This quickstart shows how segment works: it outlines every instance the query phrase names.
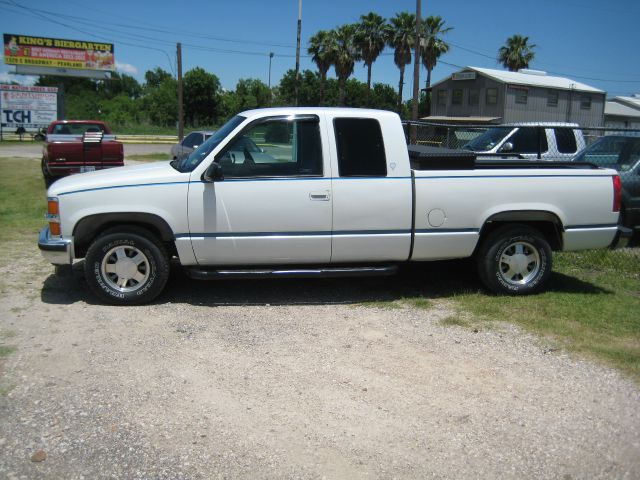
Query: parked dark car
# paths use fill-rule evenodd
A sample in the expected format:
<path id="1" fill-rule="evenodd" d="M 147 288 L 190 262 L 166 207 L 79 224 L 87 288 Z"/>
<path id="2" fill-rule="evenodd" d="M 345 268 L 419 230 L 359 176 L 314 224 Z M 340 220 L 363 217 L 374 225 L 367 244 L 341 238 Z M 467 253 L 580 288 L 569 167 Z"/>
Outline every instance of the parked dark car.
<path id="1" fill-rule="evenodd" d="M 215 132 L 211 131 L 194 131 L 185 136 L 182 142 L 172 146 L 171 151 L 171 157 L 175 160 L 181 160 L 186 157 L 211 136 Z"/>
<path id="2" fill-rule="evenodd" d="M 607 135 L 600 138 L 577 155 L 573 161 L 588 162 L 603 167 L 615 169 L 620 173 L 622 188 L 621 220 L 624 226 L 636 229 L 636 237 L 640 228 L 640 136 Z"/>

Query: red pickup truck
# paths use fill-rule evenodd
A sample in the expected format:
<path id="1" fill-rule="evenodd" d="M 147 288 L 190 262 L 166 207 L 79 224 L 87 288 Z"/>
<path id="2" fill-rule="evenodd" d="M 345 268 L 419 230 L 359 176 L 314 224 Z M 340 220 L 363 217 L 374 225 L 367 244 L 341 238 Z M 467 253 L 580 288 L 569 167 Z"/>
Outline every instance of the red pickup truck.
<path id="1" fill-rule="evenodd" d="M 58 178 L 72 174 L 108 168 L 123 166 L 124 162 L 123 144 L 115 140 L 115 136 L 104 122 L 89 120 L 65 120 L 52 122 L 47 129 L 46 144 L 43 149 L 42 170 L 47 187 Z"/>

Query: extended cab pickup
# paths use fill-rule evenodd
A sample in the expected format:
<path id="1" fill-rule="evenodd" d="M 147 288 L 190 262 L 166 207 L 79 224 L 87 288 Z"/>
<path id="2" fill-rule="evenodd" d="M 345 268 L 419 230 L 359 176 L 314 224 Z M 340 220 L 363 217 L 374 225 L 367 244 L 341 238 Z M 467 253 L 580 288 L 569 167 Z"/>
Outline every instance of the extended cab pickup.
<path id="1" fill-rule="evenodd" d="M 53 121 L 47 129 L 46 142 L 43 151 L 41 166 L 45 182 L 49 186 L 58 178 L 72 174 L 123 166 L 124 162 L 123 144 L 117 141 L 109 128 L 104 122 L 96 121 L 73 120 Z"/>
<path id="2" fill-rule="evenodd" d="M 535 122 L 509 124 L 492 127 L 463 146 L 464 150 L 472 151 L 486 158 L 491 156 L 518 157 L 528 159 L 535 159 L 556 161 L 571 160 L 574 155 L 586 146 L 583 133 L 578 124 L 570 123 Z"/>
<path id="3" fill-rule="evenodd" d="M 271 277 L 298 277 L 391 274 L 404 262 L 475 257 L 482 282 L 494 292 L 520 294 L 538 291 L 550 274 L 552 250 L 573 250 L 609 247 L 629 232 L 618 226 L 620 185 L 616 171 L 584 165 L 529 162 L 523 167 L 503 162 L 476 163 L 472 153 L 430 152 L 427 147 L 407 148 L 400 118 L 395 113 L 371 110 L 316 108 L 285 108 L 248 111 L 234 117 L 184 160 L 142 165 L 67 177 L 48 188 L 48 226 L 41 231 L 38 245 L 46 258 L 56 265 L 66 265 L 84 257 L 85 276 L 92 291 L 105 302 L 116 304 L 146 303 L 159 295 L 167 281 L 171 256 L 176 256 L 191 277 L 205 279 Z"/>

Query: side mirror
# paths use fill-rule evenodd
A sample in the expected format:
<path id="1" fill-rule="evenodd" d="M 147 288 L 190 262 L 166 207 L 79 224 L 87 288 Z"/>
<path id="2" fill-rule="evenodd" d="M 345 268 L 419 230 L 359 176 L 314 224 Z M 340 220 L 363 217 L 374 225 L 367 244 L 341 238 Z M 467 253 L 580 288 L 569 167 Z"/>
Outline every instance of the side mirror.
<path id="1" fill-rule="evenodd" d="M 514 148 L 512 143 L 510 142 L 505 142 L 500 149 L 500 152 L 505 152 L 503 153 L 512 152 Z"/>
<path id="2" fill-rule="evenodd" d="M 223 174 L 221 165 L 217 162 L 213 162 L 207 169 L 202 176 L 202 180 L 206 182 L 212 182 L 221 181 L 225 179 Z"/>

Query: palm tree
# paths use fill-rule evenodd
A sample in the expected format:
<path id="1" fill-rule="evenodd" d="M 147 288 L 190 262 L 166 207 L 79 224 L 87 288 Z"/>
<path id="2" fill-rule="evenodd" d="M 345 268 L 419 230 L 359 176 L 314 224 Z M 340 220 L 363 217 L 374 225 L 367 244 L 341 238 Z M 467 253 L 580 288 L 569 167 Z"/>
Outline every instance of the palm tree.
<path id="1" fill-rule="evenodd" d="M 332 56 L 333 63 L 338 80 L 339 88 L 339 103 L 341 106 L 345 104 L 345 98 L 346 82 L 349 76 L 353 73 L 355 62 L 360 59 L 360 55 L 356 46 L 355 37 L 357 29 L 357 25 L 353 24 L 347 24 L 338 28 L 333 34 L 335 41 Z"/>
<path id="2" fill-rule="evenodd" d="M 320 76 L 320 97 L 319 104 L 321 107 L 324 103 L 325 88 L 327 73 L 330 68 L 333 64 L 333 53 L 335 49 L 335 41 L 334 32 L 330 31 L 320 30 L 313 36 L 309 40 L 308 54 L 312 56 L 312 61 L 317 65 Z"/>
<path id="3" fill-rule="evenodd" d="M 437 63 L 438 58 L 443 54 L 448 52 L 451 47 L 439 36 L 445 34 L 453 29 L 450 27 L 444 28 L 445 22 L 440 16 L 428 16 L 423 23 L 423 33 L 424 43 L 422 43 L 421 54 L 422 63 L 427 70 L 426 86 L 427 98 L 427 110 L 426 115 L 430 115 L 430 108 L 431 104 L 429 95 L 429 91 L 431 83 L 431 73 Z"/>
<path id="4" fill-rule="evenodd" d="M 511 71 L 516 71 L 522 68 L 528 68 L 529 64 L 533 61 L 536 53 L 532 50 L 537 46 L 533 44 L 528 44 L 529 37 L 516 34 L 506 40 L 506 44 L 499 49 L 498 56 L 498 61 L 506 68 Z"/>
<path id="5" fill-rule="evenodd" d="M 372 70 L 372 66 L 385 47 L 385 34 L 386 20 L 375 12 L 371 12 L 360 17 L 361 22 L 358 26 L 356 34 L 356 41 L 361 57 L 368 69 L 367 76 L 367 95 L 366 100 L 368 106 L 371 88 Z"/>
<path id="6" fill-rule="evenodd" d="M 415 15 L 405 12 L 400 12 L 394 17 L 390 19 L 390 23 L 386 29 L 386 34 L 387 44 L 394 49 L 394 62 L 400 70 L 400 79 L 399 83 L 397 107 L 400 114 L 402 110 L 402 96 L 404 80 L 404 73 L 406 65 L 410 63 L 412 58 L 411 51 L 414 45 L 415 39 L 415 29 L 416 22 Z"/>

